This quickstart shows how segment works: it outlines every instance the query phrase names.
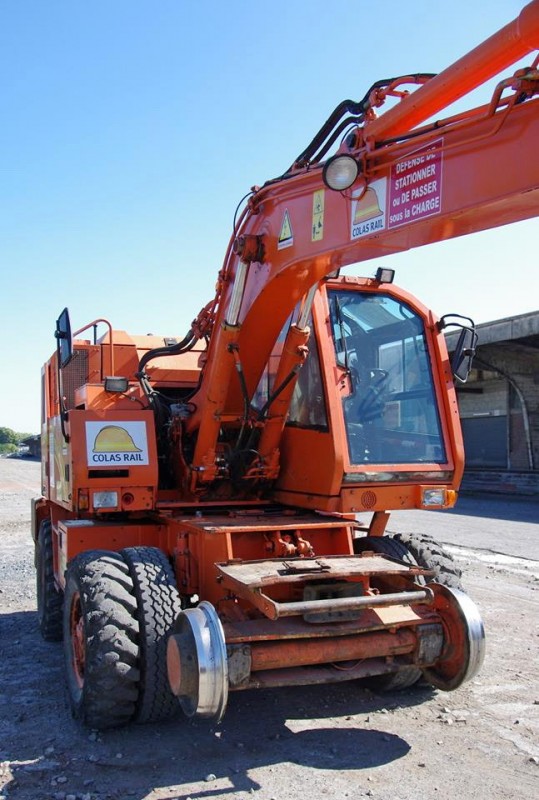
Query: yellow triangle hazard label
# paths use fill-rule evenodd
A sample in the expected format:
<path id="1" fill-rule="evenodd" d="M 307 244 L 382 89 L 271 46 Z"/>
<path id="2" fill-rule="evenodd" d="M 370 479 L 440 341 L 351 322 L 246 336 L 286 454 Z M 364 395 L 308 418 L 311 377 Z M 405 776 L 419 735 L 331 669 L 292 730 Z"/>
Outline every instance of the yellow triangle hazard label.
<path id="1" fill-rule="evenodd" d="M 286 208 L 284 215 L 278 239 L 278 249 L 284 248 L 293 244 L 293 233 L 289 213 Z"/>

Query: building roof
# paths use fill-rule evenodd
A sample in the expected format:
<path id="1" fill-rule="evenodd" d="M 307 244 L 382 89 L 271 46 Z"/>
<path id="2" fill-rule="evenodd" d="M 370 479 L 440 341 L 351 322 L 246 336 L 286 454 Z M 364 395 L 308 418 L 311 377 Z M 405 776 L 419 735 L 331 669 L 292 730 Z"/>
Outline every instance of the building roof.
<path id="1" fill-rule="evenodd" d="M 478 335 L 478 346 L 503 342 L 512 342 L 539 349 L 539 311 L 524 314 L 484 323 L 478 324 L 476 328 Z M 446 332 L 447 345 L 450 351 L 455 347 L 460 331 L 456 329 Z"/>

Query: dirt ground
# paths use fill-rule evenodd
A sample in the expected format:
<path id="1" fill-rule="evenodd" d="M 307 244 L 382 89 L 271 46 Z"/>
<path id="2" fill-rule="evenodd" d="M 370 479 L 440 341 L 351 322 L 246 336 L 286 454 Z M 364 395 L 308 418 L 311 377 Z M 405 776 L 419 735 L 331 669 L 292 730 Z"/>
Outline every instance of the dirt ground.
<path id="1" fill-rule="evenodd" d="M 481 609 L 487 632 L 487 655 L 480 676 L 449 695 L 424 688 L 395 695 L 376 695 L 357 684 L 232 693 L 224 720 L 219 726 L 180 719 L 164 724 L 132 727 L 99 734 L 80 727 L 70 716 L 64 687 L 61 644 L 46 644 L 38 635 L 34 591 L 33 551 L 29 532 L 29 501 L 39 490 L 39 464 L 28 460 L 0 459 L 0 799 L 27 800 L 233 800 L 255 796 L 261 800 L 331 800 L 366 797 L 387 800 L 476 798 L 494 800 L 520 800 L 539 796 L 539 560 L 496 557 L 492 550 L 452 548 L 464 572 L 466 589 Z M 447 525 L 466 526 L 466 517 L 455 515 Z M 489 518 L 483 518 L 485 536 L 489 529 Z M 478 540 L 476 515 L 474 544 Z"/>

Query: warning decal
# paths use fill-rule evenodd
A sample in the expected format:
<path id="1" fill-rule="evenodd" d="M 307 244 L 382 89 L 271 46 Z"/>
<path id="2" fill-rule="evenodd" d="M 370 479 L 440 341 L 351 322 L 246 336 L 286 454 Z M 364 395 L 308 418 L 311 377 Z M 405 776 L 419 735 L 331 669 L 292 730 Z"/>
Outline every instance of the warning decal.
<path id="1" fill-rule="evenodd" d="M 149 465 L 146 427 L 146 423 L 142 421 L 124 421 L 108 424 L 101 422 L 86 422 L 86 438 L 87 466 Z"/>
<path id="2" fill-rule="evenodd" d="M 368 187 L 355 191 L 352 196 L 351 240 L 353 240 L 379 232 L 386 228 L 386 209 L 387 179 L 380 179 L 371 183 Z"/>
<path id="3" fill-rule="evenodd" d="M 412 222 L 440 213 L 441 209 L 442 174 L 442 156 L 441 147 L 443 140 L 439 139 L 394 164 L 391 169 L 390 186 L 389 229 L 395 227 Z"/>
<path id="4" fill-rule="evenodd" d="M 319 241 L 323 239 L 324 211 L 324 190 L 319 190 L 314 193 L 313 198 L 312 229 L 312 241 Z"/>
<path id="5" fill-rule="evenodd" d="M 279 235 L 278 242 L 278 249 L 282 249 L 293 245 L 293 233 L 289 213 L 286 208 L 284 215 Z"/>

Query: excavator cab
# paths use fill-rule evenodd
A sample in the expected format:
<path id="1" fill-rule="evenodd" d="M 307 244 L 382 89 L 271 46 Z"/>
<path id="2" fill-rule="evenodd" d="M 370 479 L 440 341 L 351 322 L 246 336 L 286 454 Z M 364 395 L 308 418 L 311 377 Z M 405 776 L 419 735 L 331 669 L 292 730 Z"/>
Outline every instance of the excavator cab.
<path id="1" fill-rule="evenodd" d="M 278 499 L 293 503 L 334 512 L 358 512 L 367 507 L 372 511 L 392 508 L 397 498 L 400 507 L 422 507 L 426 488 L 434 490 L 439 508 L 453 505 L 462 468 L 462 443 L 448 354 L 438 321 L 416 299 L 393 284 L 370 278 L 337 277 L 322 281 L 312 311 L 308 358 L 300 370 L 283 436 L 281 472 L 277 482 Z"/>

